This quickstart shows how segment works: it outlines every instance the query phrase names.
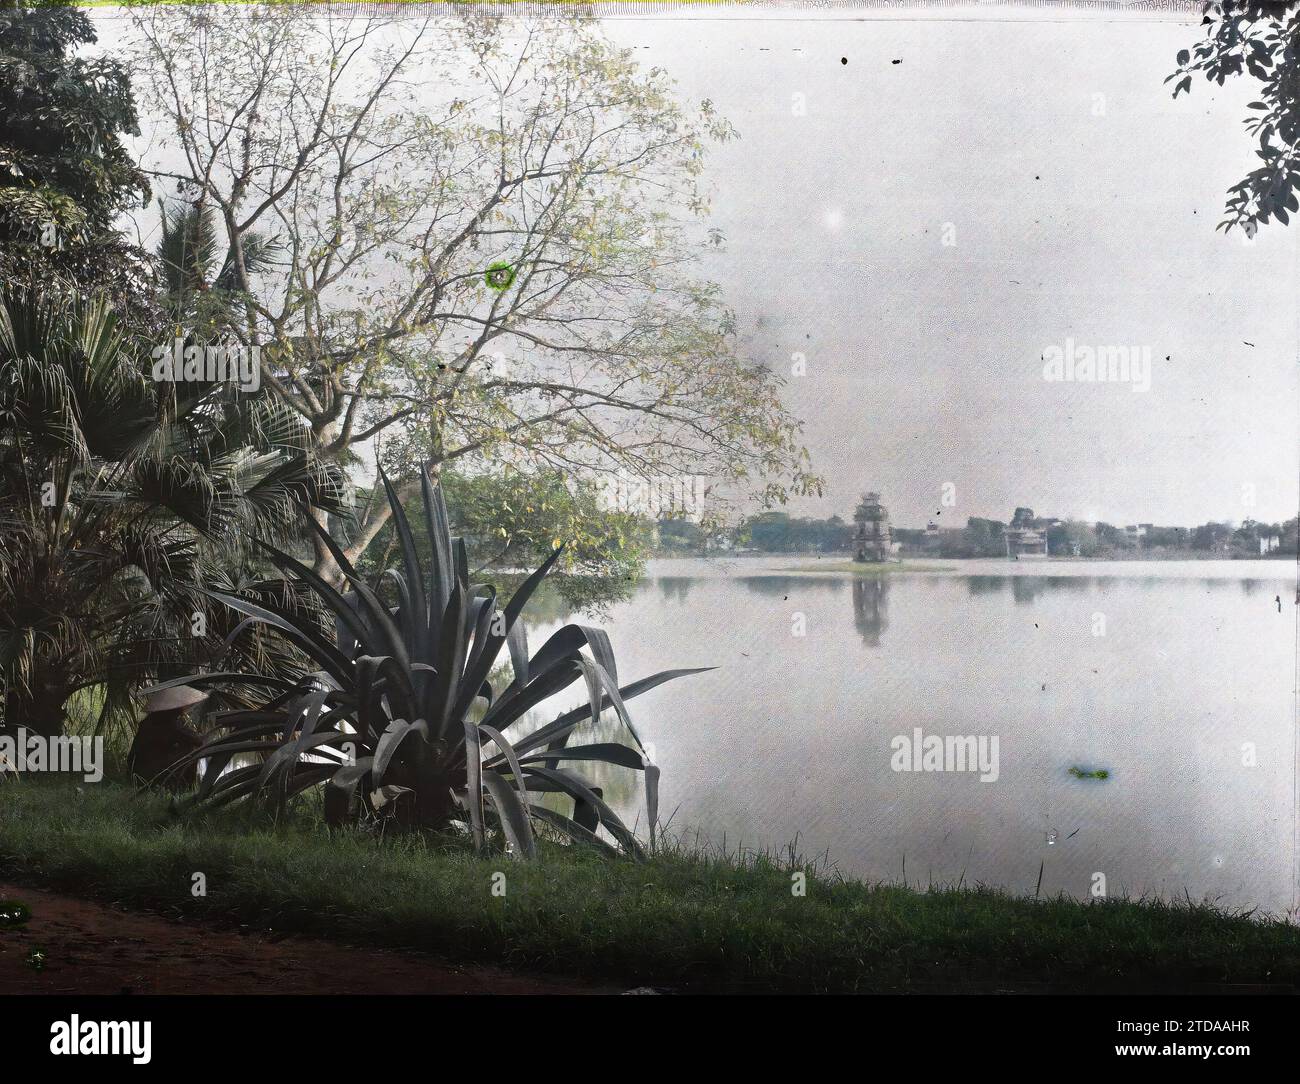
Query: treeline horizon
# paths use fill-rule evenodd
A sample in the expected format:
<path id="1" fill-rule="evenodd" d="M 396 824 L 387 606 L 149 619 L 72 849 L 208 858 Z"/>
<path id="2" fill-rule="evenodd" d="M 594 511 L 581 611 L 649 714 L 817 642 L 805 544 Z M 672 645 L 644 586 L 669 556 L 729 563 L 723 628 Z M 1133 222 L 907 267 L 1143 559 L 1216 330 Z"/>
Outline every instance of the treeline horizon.
<path id="1" fill-rule="evenodd" d="M 1050 556 L 1102 557 L 1139 552 L 1153 556 L 1207 554 L 1225 557 L 1297 556 L 1297 517 L 1273 524 L 1248 518 L 1236 526 L 1231 521 L 1210 521 L 1193 527 L 1138 524 L 1145 529 L 1140 537 L 1131 536 L 1122 525 L 1032 516 L 1020 522 L 1044 533 Z M 658 541 L 653 551 L 659 556 L 724 548 L 772 553 L 842 553 L 851 551 L 855 523 L 836 514 L 826 517 L 797 517 L 778 510 L 751 516 L 731 531 L 710 534 L 691 522 L 664 519 L 657 522 Z M 929 554 L 948 558 L 1006 556 L 1005 532 L 1011 522 L 982 517 L 969 517 L 963 526 L 940 526 L 935 533 L 925 528 L 892 527 L 892 537 L 904 554 Z M 1260 538 L 1278 537 L 1277 548 L 1264 555 L 1259 552 Z"/>

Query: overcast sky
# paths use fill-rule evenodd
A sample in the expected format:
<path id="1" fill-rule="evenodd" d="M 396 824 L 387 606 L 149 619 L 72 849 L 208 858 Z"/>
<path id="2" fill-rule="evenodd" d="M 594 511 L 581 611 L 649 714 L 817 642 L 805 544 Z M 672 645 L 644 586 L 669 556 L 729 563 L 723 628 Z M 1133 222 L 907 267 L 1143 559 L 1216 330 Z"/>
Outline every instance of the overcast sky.
<path id="1" fill-rule="evenodd" d="M 1250 517 L 1274 522 L 1296 514 L 1300 462 L 1300 389 L 1297 385 L 1296 226 L 1269 225 L 1251 245 L 1218 231 L 1226 190 L 1252 166 L 1251 144 L 1241 126 L 1254 81 L 1217 88 L 1201 82 L 1175 103 L 1165 83 L 1177 51 L 1200 39 L 1199 15 L 1106 15 L 1058 7 L 1045 12 L 985 6 L 977 10 L 821 11 L 702 8 L 605 18 L 609 35 L 674 76 L 684 99 L 711 98 L 741 138 L 711 152 L 707 169 L 726 246 L 707 268 L 739 315 L 745 352 L 787 374 L 802 354 L 807 375 L 788 377 L 787 399 L 828 488 L 825 498 L 795 505 L 804 514 L 850 513 L 862 489 L 878 489 L 898 524 L 962 524 L 972 515 L 1008 520 L 1017 504 L 1043 515 L 1178 525 Z M 1077 345 L 1148 350 L 1151 386 L 1045 381 L 1044 351 Z M 956 506 L 940 504 L 945 482 L 955 488 Z"/>
<path id="2" fill-rule="evenodd" d="M 1300 416 L 1297 405 L 1296 228 L 1268 227 L 1250 247 L 1216 230 L 1227 189 L 1252 166 L 1252 145 L 1240 126 L 1254 86 L 1197 87 L 1174 103 L 1165 82 L 1177 52 L 1200 38 L 1199 16 L 1099 16 L 1083 11 L 999 10 L 955 18 L 944 12 L 870 13 L 716 12 L 606 20 L 612 36 L 673 73 L 687 98 L 710 97 L 742 137 L 710 155 L 717 223 L 728 237 L 725 255 L 711 270 L 740 316 L 748 350 L 789 373 L 792 353 L 806 354 L 807 376 L 790 378 L 788 404 L 804 421 L 815 464 L 830 482 L 826 499 L 804 505 L 810 513 L 850 512 L 861 489 L 879 488 L 898 522 L 917 524 L 941 510 L 940 524 L 978 514 L 1007 520 L 1018 503 L 1049 515 L 1186 524 L 1228 518 L 1282 519 L 1296 514 Z M 1150 348 L 1151 388 L 1044 381 L 1042 352 L 1070 337 L 1078 344 Z M 956 507 L 939 504 L 944 481 L 956 486 Z M 806 115 L 794 116 L 795 93 L 804 95 Z M 942 245 L 946 222 L 957 244 Z"/>

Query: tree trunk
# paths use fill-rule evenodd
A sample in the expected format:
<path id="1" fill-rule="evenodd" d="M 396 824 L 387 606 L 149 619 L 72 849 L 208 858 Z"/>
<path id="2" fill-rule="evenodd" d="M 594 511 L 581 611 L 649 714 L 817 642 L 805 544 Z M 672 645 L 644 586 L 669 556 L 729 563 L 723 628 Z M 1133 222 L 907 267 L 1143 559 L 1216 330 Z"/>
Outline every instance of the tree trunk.
<path id="1" fill-rule="evenodd" d="M 391 518 L 391 509 L 384 493 L 377 491 L 382 488 L 380 480 L 376 477 L 374 498 L 369 504 L 368 515 L 351 544 L 343 549 L 350 563 L 358 561 L 369 545 Z M 404 504 L 420 493 L 421 484 L 418 476 L 395 488 L 399 500 Z M 439 480 L 440 462 L 430 461 L 425 463 L 423 469 L 427 472 L 432 483 L 436 486 Z"/>
<path id="2" fill-rule="evenodd" d="M 344 576 L 336 560 L 319 535 L 313 532 L 312 537 L 314 553 L 313 570 L 332 586 L 342 588 Z M 323 530 L 329 532 L 329 513 L 321 509 L 311 509 L 308 513 Z"/>

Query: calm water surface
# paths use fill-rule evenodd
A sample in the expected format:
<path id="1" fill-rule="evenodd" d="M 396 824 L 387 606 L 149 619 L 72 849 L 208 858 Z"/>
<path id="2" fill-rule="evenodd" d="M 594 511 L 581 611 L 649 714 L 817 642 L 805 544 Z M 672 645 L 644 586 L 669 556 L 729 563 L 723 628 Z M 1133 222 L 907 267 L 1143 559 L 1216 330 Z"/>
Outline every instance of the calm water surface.
<path id="1" fill-rule="evenodd" d="M 937 569 L 875 576 L 784 571 L 814 558 L 655 561 L 634 597 L 603 620 L 617 652 L 620 684 L 668 667 L 714 665 L 718 670 L 665 685 L 629 704 L 663 771 L 661 816 L 731 846 L 782 847 L 797 836 L 804 852 L 826 851 L 841 871 L 871 880 L 986 883 L 1033 894 L 1042 868 L 1042 892 L 1087 896 L 1095 873 L 1105 873 L 1108 894 L 1184 896 L 1282 913 L 1296 905 L 1296 575 L 1289 562 L 933 562 Z M 976 773 L 895 772 L 891 740 L 918 727 L 928 734 L 998 736 L 999 778 L 982 783 Z M 629 824 L 641 808 L 639 787 L 596 772 Z M 1074 779 L 1070 767 L 1107 770 L 1106 781 Z M 529 630 L 534 648 L 553 625 Z M 547 709 L 578 702 L 577 688 Z"/>

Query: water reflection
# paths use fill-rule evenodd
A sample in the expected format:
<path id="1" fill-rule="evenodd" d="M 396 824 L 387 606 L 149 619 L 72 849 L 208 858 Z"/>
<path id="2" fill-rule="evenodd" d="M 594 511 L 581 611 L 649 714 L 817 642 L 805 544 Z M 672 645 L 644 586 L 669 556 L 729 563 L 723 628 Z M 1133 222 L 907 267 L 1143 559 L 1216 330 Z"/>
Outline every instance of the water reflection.
<path id="1" fill-rule="evenodd" d="M 1032 604 L 1036 598 L 1043 594 L 1047 590 L 1047 586 L 1043 579 L 1026 577 L 1009 577 L 1009 582 L 1015 604 L 1021 606 Z"/>
<path id="2" fill-rule="evenodd" d="M 870 647 L 880 647 L 881 636 L 888 624 L 886 609 L 889 577 L 885 575 L 861 576 L 855 578 L 852 586 L 853 606 L 855 626 L 864 644 Z"/>
<path id="3" fill-rule="evenodd" d="M 601 798 L 628 818 L 627 824 L 644 832 L 645 824 L 637 822 L 638 813 L 644 813 L 644 775 L 639 771 L 596 760 L 568 760 L 561 762 L 552 762 L 547 766 L 558 767 L 579 778 Z M 635 744 L 613 711 L 608 711 L 598 723 L 589 720 L 579 725 L 569 736 L 565 746 L 571 749 L 603 743 Z M 574 798 L 562 793 L 548 792 L 541 795 L 541 804 L 570 818 L 576 814 Z M 520 723 L 517 737 L 533 732 L 549 721 L 539 712 L 529 712 Z M 579 706 L 576 701 L 568 707 Z M 662 813 L 665 818 L 671 810 Z"/>
<path id="4" fill-rule="evenodd" d="M 677 826 L 778 848 L 797 836 L 810 850 L 827 848 L 843 872 L 871 879 L 898 879 L 905 863 L 909 882 L 975 880 L 1030 894 L 1088 896 L 1094 871 L 1106 870 L 1111 894 L 1204 898 L 1281 913 L 1294 905 L 1294 642 L 1275 600 L 1290 614 L 1294 580 L 1225 562 L 1149 570 L 1104 563 L 1050 570 L 987 562 L 942 572 L 904 571 L 883 575 L 790 573 L 775 562 L 717 571 L 680 564 L 649 581 L 605 623 L 626 681 L 677 666 L 716 664 L 718 669 L 657 688 L 628 705 L 663 769 L 661 807 L 665 818 L 680 806 Z M 897 771 L 891 765 L 891 741 L 920 727 L 929 735 L 998 735 L 1001 775 L 992 783 L 961 772 Z M 629 823 L 645 815 L 641 774 L 573 761 Z M 600 733 L 575 735 L 571 744 L 625 739 L 611 718 Z M 577 686 L 538 710 L 545 717 L 582 699 Z M 1070 767 L 1107 769 L 1105 782 L 1073 778 Z M 1241 769 L 1241 742 L 1258 746 L 1257 766 Z M 806 617 L 806 636 L 790 635 L 795 611 Z M 1094 634 L 1096 611 L 1106 614 L 1106 635 Z M 550 796 L 567 813 L 572 802 Z"/>
<path id="5" fill-rule="evenodd" d="M 784 599 L 794 592 L 819 592 L 827 594 L 837 594 L 843 591 L 846 581 L 841 577 L 775 575 L 751 576 L 737 577 L 737 581 L 750 591 L 767 597 L 780 596 Z"/>
<path id="6" fill-rule="evenodd" d="M 1207 591 L 1214 591 L 1231 590 L 1234 581 L 1222 578 L 1204 577 L 1199 580 L 1202 587 Z M 1243 589 L 1247 591 L 1247 585 L 1253 581 L 1244 580 L 1238 581 Z"/>
<path id="7" fill-rule="evenodd" d="M 1072 592 L 1080 594 L 1094 592 L 1104 585 L 1101 578 L 1088 576 L 1047 576 L 1009 574 L 1005 575 L 972 575 L 964 577 L 968 593 L 973 596 L 995 594 L 1005 592 L 1010 594 L 1017 605 L 1031 604 L 1046 593 Z"/>
<path id="8" fill-rule="evenodd" d="M 677 576 L 659 576 L 654 581 L 659 590 L 662 602 L 685 603 L 690 594 L 692 585 L 695 581 L 693 577 Z"/>

